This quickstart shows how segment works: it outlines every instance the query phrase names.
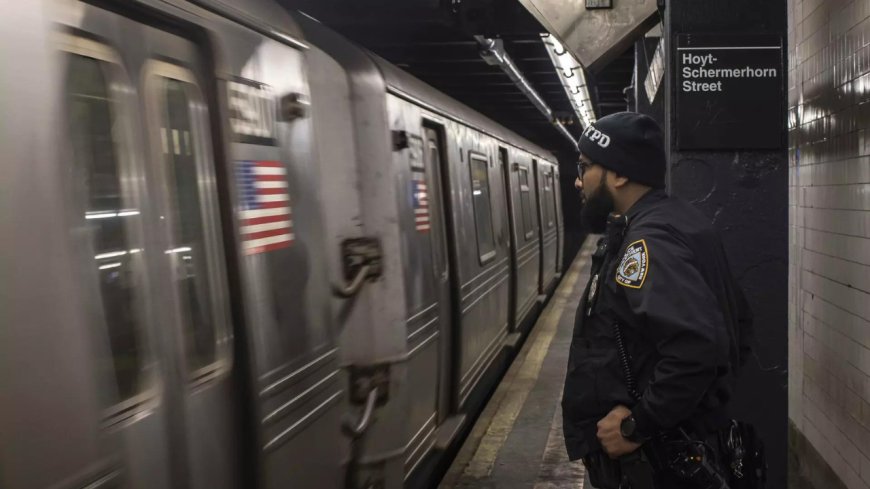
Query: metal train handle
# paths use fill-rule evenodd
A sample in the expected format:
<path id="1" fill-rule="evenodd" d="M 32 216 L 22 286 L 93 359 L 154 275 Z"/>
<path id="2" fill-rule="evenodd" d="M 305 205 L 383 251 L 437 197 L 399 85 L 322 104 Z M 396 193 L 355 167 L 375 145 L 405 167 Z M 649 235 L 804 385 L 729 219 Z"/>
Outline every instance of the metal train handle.
<path id="1" fill-rule="evenodd" d="M 384 405 L 389 400 L 390 382 L 390 363 L 360 366 L 356 365 L 347 366 L 349 377 L 349 402 L 355 406 L 364 406 L 361 414 L 357 419 L 351 412 L 343 415 L 341 425 L 342 433 L 350 438 L 350 456 L 348 460 L 345 476 L 345 489 L 381 489 L 385 487 L 382 477 L 375 474 L 361 472 L 361 467 L 359 463 L 362 451 L 361 444 L 363 438 L 373 422 L 375 408 Z"/>
<path id="2" fill-rule="evenodd" d="M 354 439 L 358 438 L 363 435 L 368 428 L 371 422 L 372 414 L 378 398 L 378 387 L 374 387 L 368 394 L 363 412 L 358 422 L 353 422 L 347 417 L 343 418 L 342 423 L 342 428 L 346 435 Z"/>
<path id="3" fill-rule="evenodd" d="M 341 244 L 342 250 L 342 258 L 344 269 L 344 278 L 350 283 L 340 285 L 332 284 L 333 295 L 340 298 L 351 298 L 358 294 L 367 279 L 377 279 L 382 273 L 382 252 L 379 238 L 363 237 L 344 240 Z"/>
<path id="4" fill-rule="evenodd" d="M 341 298 L 350 298 L 356 295 L 361 289 L 368 275 L 371 271 L 370 265 L 366 265 L 361 267 L 351 283 L 346 285 L 342 284 L 341 285 L 333 284 L 332 289 L 334 295 Z"/>

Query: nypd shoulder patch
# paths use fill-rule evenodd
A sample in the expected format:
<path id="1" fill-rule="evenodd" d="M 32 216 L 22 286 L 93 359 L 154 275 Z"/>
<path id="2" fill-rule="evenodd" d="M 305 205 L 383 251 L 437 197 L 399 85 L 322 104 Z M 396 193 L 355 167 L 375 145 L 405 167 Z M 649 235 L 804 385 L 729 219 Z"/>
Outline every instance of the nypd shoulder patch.
<path id="1" fill-rule="evenodd" d="M 642 287 L 648 271 L 649 259 L 645 240 L 641 239 L 632 243 L 627 247 L 618 267 L 616 275 L 616 282 L 625 287 L 638 289 Z"/>

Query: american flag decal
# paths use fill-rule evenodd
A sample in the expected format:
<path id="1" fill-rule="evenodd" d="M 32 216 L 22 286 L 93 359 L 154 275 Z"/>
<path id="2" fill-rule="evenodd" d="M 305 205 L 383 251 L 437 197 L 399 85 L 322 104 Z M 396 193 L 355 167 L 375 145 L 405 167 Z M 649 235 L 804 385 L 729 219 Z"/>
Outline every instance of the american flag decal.
<path id="1" fill-rule="evenodd" d="M 280 161 L 238 161 L 237 166 L 237 178 L 240 194 L 241 209 L 239 214 L 243 254 L 253 254 L 276 250 L 287 247 L 294 241 L 294 237 L 286 168 Z"/>
<path id="2" fill-rule="evenodd" d="M 412 188 L 413 204 L 415 219 L 415 227 L 417 231 L 424 232 L 428 232 L 430 228 L 429 206 L 428 199 L 428 192 L 424 171 L 412 170 Z"/>

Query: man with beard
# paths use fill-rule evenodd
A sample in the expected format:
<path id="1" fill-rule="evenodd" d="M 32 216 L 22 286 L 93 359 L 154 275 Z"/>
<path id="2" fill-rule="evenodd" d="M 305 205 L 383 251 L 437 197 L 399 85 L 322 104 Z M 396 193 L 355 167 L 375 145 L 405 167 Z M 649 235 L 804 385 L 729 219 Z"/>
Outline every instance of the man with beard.
<path id="1" fill-rule="evenodd" d="M 606 116 L 586 128 L 578 144 L 581 152 L 577 185 L 584 199 L 582 216 L 587 228 L 603 235 L 594 254 L 590 279 L 577 310 L 562 403 L 566 447 L 571 460 L 583 458 L 592 485 L 599 489 L 617 489 L 623 477 L 637 477 L 632 486 L 672 489 L 710 487 L 665 469 L 659 440 L 681 438 L 707 442 L 705 457 L 713 473 L 728 477 L 716 462 L 719 431 L 729 425 L 728 404 L 734 390 L 737 373 L 748 352 L 750 317 L 741 290 L 730 274 L 723 246 L 709 220 L 687 203 L 667 195 L 665 188 L 666 161 L 661 130 L 655 121 L 642 114 L 626 112 Z"/>

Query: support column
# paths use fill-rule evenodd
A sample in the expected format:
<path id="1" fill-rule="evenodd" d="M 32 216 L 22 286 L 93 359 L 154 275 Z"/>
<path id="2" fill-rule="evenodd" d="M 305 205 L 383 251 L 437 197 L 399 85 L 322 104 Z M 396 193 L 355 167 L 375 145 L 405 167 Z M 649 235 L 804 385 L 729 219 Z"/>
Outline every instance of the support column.
<path id="1" fill-rule="evenodd" d="M 779 34 L 785 44 L 787 24 L 786 0 L 668 0 L 662 13 L 666 45 L 665 98 L 664 115 L 669 152 L 668 186 L 671 193 L 691 202 L 712 220 L 722 236 L 733 271 L 746 292 L 755 316 L 755 356 L 748 360 L 740 380 L 736 398 L 732 404 L 735 416 L 755 424 L 766 444 L 769 467 L 768 488 L 779 489 L 786 487 L 787 420 L 787 384 L 788 194 L 787 151 L 784 139 L 780 149 L 758 150 L 742 150 L 738 144 L 731 148 L 712 150 L 679 150 L 676 131 L 682 117 L 677 108 L 678 80 L 677 35 L 682 34 L 738 33 L 747 34 Z M 769 100 L 781 106 L 781 131 L 785 134 L 785 77 L 781 73 L 782 91 L 778 100 Z M 710 119 L 721 115 L 710 111 Z"/>

